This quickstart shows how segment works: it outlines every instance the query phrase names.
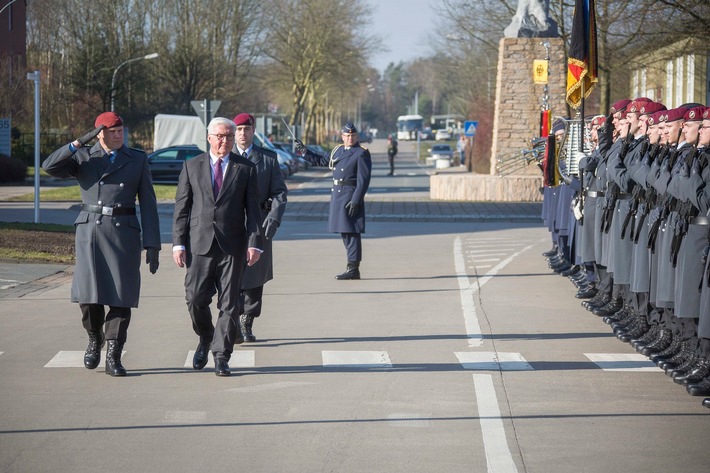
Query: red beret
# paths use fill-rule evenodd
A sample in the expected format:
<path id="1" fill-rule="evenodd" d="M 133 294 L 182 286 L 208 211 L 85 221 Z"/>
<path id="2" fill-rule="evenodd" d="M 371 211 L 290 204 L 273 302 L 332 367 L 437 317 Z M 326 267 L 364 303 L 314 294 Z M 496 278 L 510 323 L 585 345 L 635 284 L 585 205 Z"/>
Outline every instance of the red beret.
<path id="1" fill-rule="evenodd" d="M 654 114 L 657 112 L 666 110 L 666 106 L 659 102 L 649 102 L 641 105 L 640 111 L 640 115 L 647 115 Z"/>
<path id="2" fill-rule="evenodd" d="M 631 102 L 631 100 L 627 99 L 623 99 L 613 104 L 609 111 L 613 114 L 617 112 L 624 110 Z"/>
<path id="3" fill-rule="evenodd" d="M 710 119 L 710 107 L 708 107 L 703 113 L 703 119 Z"/>
<path id="4" fill-rule="evenodd" d="M 123 126 L 123 122 L 120 116 L 113 112 L 104 112 L 96 118 L 94 126 L 97 128 L 103 125 L 107 128 L 111 128 L 116 127 Z"/>
<path id="5" fill-rule="evenodd" d="M 255 120 L 253 116 L 247 113 L 241 113 L 236 116 L 235 116 L 233 120 L 236 126 L 241 126 L 245 125 L 254 126 L 255 124 Z"/>
<path id="6" fill-rule="evenodd" d="M 645 103 L 651 102 L 653 101 L 649 98 L 645 97 L 638 97 L 633 100 L 634 102 Z"/>
<path id="7" fill-rule="evenodd" d="M 702 106 L 698 106 L 700 107 L 695 107 L 687 110 L 684 116 L 684 121 L 702 121 L 704 112 L 706 111 L 706 107 Z"/>
<path id="8" fill-rule="evenodd" d="M 593 118 L 591 123 L 592 123 L 593 126 L 600 126 L 605 123 L 606 119 L 607 118 L 603 115 L 598 115 Z"/>
<path id="9" fill-rule="evenodd" d="M 665 120 L 662 121 L 671 122 L 683 119 L 687 109 L 683 107 L 678 107 L 680 108 L 676 108 L 668 110 L 664 113 Z"/>

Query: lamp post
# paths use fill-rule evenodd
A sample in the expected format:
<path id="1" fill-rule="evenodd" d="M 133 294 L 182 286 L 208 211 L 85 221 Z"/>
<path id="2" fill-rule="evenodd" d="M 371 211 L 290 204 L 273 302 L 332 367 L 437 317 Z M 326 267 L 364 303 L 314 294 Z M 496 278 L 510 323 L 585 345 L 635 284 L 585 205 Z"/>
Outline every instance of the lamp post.
<path id="1" fill-rule="evenodd" d="M 127 60 L 117 66 L 113 73 L 111 85 L 111 112 L 115 111 L 115 84 L 116 76 L 120 68 L 125 65 L 129 63 L 141 60 L 145 60 L 157 58 L 160 55 L 157 53 L 153 53 L 140 57 Z"/>

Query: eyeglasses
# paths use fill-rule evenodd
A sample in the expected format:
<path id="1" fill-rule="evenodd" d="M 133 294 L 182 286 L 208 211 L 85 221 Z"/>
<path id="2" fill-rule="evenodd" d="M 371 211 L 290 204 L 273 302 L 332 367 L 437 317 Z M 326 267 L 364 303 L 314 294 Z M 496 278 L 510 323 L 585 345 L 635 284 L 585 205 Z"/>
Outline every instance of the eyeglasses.
<path id="1" fill-rule="evenodd" d="M 235 135 L 233 134 L 212 134 L 210 135 L 214 137 L 219 141 L 225 140 L 227 141 L 231 141 L 235 139 Z"/>

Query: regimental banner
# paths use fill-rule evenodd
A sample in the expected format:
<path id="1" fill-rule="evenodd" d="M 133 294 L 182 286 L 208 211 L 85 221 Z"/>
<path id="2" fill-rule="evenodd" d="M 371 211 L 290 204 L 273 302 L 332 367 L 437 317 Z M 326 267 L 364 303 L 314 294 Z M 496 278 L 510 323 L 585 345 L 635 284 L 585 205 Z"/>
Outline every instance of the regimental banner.
<path id="1" fill-rule="evenodd" d="M 545 59 L 541 60 L 533 60 L 533 78 L 535 84 L 548 84 L 548 60 Z"/>
<path id="2" fill-rule="evenodd" d="M 575 109 L 579 109 L 584 98 L 588 97 L 598 82 L 596 26 L 595 0 L 575 0 L 575 8 L 574 12 L 570 47 L 568 57 L 568 66 L 566 96 L 567 103 Z"/>

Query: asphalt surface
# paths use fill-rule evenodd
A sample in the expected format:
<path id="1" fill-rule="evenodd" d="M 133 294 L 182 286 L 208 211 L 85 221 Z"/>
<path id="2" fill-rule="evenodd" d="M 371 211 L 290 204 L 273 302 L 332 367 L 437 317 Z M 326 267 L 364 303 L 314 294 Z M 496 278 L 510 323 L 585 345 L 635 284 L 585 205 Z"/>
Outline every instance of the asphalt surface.
<path id="1" fill-rule="evenodd" d="M 161 203 L 161 228 L 164 242 L 159 272 L 153 276 L 143 267 L 141 305 L 134 313 L 123 360 L 129 376 L 115 379 L 80 365 L 86 343 L 77 306 L 68 302 L 72 268 L 0 264 L 0 278 L 16 281 L 0 285 L 0 472 L 141 472 L 145 471 L 362 472 L 639 472 L 706 471 L 710 461 L 708 409 L 616 337 L 600 319 L 580 307 L 572 283 L 549 270 L 541 253 L 549 248 L 549 237 L 539 221 L 540 204 L 432 203 L 427 194 L 429 169 L 416 164 L 411 144 L 402 143 L 396 176 L 388 177 L 382 143 L 375 143 L 373 186 L 368 198 L 362 281 L 335 281 L 333 275 L 345 269 L 344 252 L 339 236 L 326 233 L 327 172 L 312 169 L 291 179 L 287 214 L 274 242 L 276 278 L 265 286 L 264 313 L 253 325 L 257 343 L 238 346 L 230 364 L 234 375 L 219 379 L 208 367 L 197 373 L 189 364 L 197 342 L 184 305 L 183 272 L 172 263 L 169 243 L 171 202 Z M 72 203 L 42 204 L 41 222 L 71 223 L 76 214 Z M 0 221 L 33 221 L 32 205 L 0 202 Z"/>

